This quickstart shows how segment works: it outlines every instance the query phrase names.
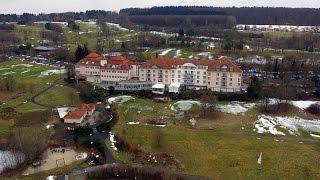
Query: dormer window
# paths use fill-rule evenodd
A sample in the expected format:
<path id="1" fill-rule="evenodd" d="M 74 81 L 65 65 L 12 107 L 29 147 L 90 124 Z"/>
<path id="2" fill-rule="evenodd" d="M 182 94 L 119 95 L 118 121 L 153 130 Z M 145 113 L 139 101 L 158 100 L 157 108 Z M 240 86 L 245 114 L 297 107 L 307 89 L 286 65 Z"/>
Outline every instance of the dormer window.
<path id="1" fill-rule="evenodd" d="M 228 71 L 228 66 L 226 65 L 222 65 L 221 68 L 222 71 Z"/>

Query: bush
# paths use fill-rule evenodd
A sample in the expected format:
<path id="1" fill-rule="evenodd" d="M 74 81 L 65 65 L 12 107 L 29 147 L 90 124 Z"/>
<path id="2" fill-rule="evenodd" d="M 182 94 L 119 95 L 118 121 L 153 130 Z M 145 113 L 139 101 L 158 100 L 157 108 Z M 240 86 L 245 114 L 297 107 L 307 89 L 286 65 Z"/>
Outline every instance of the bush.
<path id="1" fill-rule="evenodd" d="M 120 136 L 116 136 L 116 141 L 115 146 L 121 151 L 127 152 L 135 154 L 141 153 L 143 151 L 137 146 L 133 145 L 124 137 Z"/>
<path id="2" fill-rule="evenodd" d="M 320 115 L 320 104 L 313 104 L 306 109 L 307 111 L 308 112 L 315 115 Z"/>
<path id="3" fill-rule="evenodd" d="M 89 135 L 93 134 L 93 129 L 89 127 L 78 126 L 74 128 L 74 131 L 77 136 L 84 136 L 82 135 L 91 136 Z"/>
<path id="4" fill-rule="evenodd" d="M 30 126 L 44 123 L 48 122 L 51 119 L 52 115 L 52 114 L 51 110 L 48 110 L 44 111 L 40 111 L 28 112 L 21 115 L 16 118 L 15 123 L 16 126 Z"/>
<path id="5" fill-rule="evenodd" d="M 292 107 L 292 105 L 286 102 L 279 102 L 281 103 L 274 104 L 270 104 L 266 106 L 264 104 L 260 106 L 260 112 L 265 113 L 276 114 L 274 113 L 286 112 L 290 111 L 290 110 Z"/>
<path id="6" fill-rule="evenodd" d="M 105 123 L 102 123 L 96 127 L 97 131 L 101 132 L 104 131 L 110 131 L 110 127 L 108 123 L 104 122 Z"/>

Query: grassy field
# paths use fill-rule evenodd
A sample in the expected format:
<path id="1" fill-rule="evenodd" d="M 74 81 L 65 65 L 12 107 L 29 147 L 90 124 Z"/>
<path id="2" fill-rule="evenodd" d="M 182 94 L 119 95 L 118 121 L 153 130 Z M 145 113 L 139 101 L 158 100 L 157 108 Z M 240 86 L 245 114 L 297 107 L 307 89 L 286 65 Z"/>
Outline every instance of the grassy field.
<path id="1" fill-rule="evenodd" d="M 256 119 L 258 114 L 256 109 L 249 111 L 243 116 L 218 113 L 217 116 L 205 120 L 209 121 L 213 121 L 208 128 L 191 128 L 186 119 L 182 119 L 168 118 L 166 127 L 161 128 L 165 142 L 165 146 L 160 149 L 154 147 L 154 134 L 159 127 L 155 127 L 146 125 L 128 125 L 127 122 L 132 121 L 144 121 L 151 118 L 157 119 L 163 116 L 170 116 L 174 114 L 169 108 L 170 103 L 156 103 L 150 100 L 135 99 L 118 106 L 119 120 L 112 131 L 116 134 L 124 135 L 134 144 L 138 145 L 146 151 L 154 153 L 167 152 L 171 154 L 181 163 L 184 172 L 195 175 L 206 176 L 219 179 L 232 179 L 236 178 L 245 179 L 277 179 L 281 178 L 296 179 L 317 179 L 320 175 L 320 152 L 320 143 L 316 142 L 302 141 L 298 138 L 292 137 L 287 139 L 268 135 L 265 136 L 257 135 L 252 132 L 253 126 L 252 122 Z M 114 152 L 116 157 L 125 162 L 131 162 L 131 154 Z M 261 151 L 263 154 L 262 166 L 256 163 Z M 140 114 L 136 113 L 138 109 L 143 111 Z"/>
<path id="2" fill-rule="evenodd" d="M 50 89 L 42 94 L 36 98 L 36 101 L 46 105 L 53 106 L 76 106 L 80 104 L 80 100 L 78 95 L 75 90 L 76 89 L 65 86 L 57 85 L 57 86 Z"/>
<path id="3" fill-rule="evenodd" d="M 0 75 L 3 76 L 7 75 L 12 77 L 14 82 L 14 88 L 12 92 L 0 92 L 0 108 L 10 107 L 14 109 L 17 113 L 22 114 L 31 111 L 45 110 L 46 108 L 37 105 L 27 101 L 31 96 L 42 90 L 47 87 L 52 83 L 63 78 L 64 74 L 53 74 L 45 76 L 38 76 L 43 72 L 49 70 L 57 69 L 57 68 L 49 66 L 33 64 L 30 64 L 26 62 L 18 61 L 8 61 L 0 64 Z M 5 140 L 9 132 L 14 126 L 13 122 L 15 117 L 8 119 L 0 119 L 0 139 Z M 59 94 L 64 90 L 59 90 L 60 92 L 56 93 L 53 92 L 52 94 Z M 78 95 L 74 98 L 78 101 Z M 45 125 L 39 124 L 40 127 Z M 38 127 L 30 127 L 31 129 Z"/>
<path id="4" fill-rule="evenodd" d="M 26 62 L 18 61 L 8 61 L 0 64 L 0 75 L 7 75 L 11 76 L 15 82 L 14 92 L 0 92 L 0 103 L 1 101 L 0 107 L 8 106 L 15 107 L 21 106 L 31 95 L 50 85 L 52 83 L 58 80 L 63 78 L 64 74 L 53 74 L 46 76 L 41 77 L 39 76 L 43 71 L 59 69 L 54 67 L 34 64 L 30 64 Z"/>

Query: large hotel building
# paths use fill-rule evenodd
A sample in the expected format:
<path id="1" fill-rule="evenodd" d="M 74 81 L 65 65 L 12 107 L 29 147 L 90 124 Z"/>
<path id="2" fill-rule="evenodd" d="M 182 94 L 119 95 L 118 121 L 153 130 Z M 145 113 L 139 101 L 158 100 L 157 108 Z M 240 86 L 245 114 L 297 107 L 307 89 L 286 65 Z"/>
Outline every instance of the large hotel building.
<path id="1" fill-rule="evenodd" d="M 122 56 L 117 56 L 105 58 L 95 53 L 91 53 L 75 65 L 75 70 L 77 78 L 83 79 L 98 84 L 117 84 L 122 82 L 129 84 L 131 80 L 135 85 L 149 83 L 152 85 L 158 84 L 162 84 L 168 87 L 172 84 L 180 84 L 187 87 L 193 87 L 197 89 L 209 89 L 213 91 L 230 92 L 237 92 L 241 90 L 242 82 L 242 70 L 231 60 L 227 57 L 220 57 L 219 59 L 211 60 L 197 60 L 173 58 L 169 58 L 161 56 L 154 57 L 143 63 L 136 63 Z"/>

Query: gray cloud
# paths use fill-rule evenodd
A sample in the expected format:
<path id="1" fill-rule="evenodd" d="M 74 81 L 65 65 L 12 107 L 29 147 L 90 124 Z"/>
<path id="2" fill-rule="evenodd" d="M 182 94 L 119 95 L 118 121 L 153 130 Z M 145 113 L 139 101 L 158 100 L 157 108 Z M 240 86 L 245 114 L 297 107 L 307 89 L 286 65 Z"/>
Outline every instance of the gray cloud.
<path id="1" fill-rule="evenodd" d="M 281 7 L 303 7 L 320 8 L 320 0 L 0 0 L 0 13 L 17 13 L 19 14 L 24 12 L 37 13 L 63 12 L 70 11 L 82 11 L 95 9 L 108 10 L 112 10 L 116 11 L 122 8 L 133 7 L 150 7 L 154 6 L 187 5 L 221 6 L 223 7 L 228 6 L 234 6 L 238 7 L 247 6 L 258 6 Z"/>

